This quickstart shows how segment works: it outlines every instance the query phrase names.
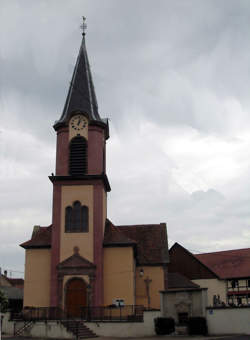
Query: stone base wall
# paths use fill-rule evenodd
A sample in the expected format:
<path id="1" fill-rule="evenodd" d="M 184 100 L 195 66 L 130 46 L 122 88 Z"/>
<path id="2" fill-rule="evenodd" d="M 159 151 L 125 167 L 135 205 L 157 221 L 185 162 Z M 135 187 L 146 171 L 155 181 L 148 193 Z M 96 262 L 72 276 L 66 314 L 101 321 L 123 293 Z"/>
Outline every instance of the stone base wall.
<path id="1" fill-rule="evenodd" d="M 161 313 L 158 311 L 145 311 L 144 314 L 144 322 L 103 322 L 97 323 L 99 322 L 86 322 L 85 325 L 95 333 L 99 336 L 122 337 L 135 337 L 152 336 L 156 335 L 154 328 L 154 318 L 159 317 Z"/>
<path id="2" fill-rule="evenodd" d="M 74 335 L 66 330 L 66 328 L 58 321 L 51 321 L 45 322 L 37 322 L 33 323 L 31 327 L 27 329 L 23 332 L 22 336 L 29 337 L 45 338 L 75 339 Z M 2 334 L 14 335 L 14 331 L 19 329 L 23 327 L 24 322 L 18 321 L 9 321 L 9 313 L 5 313 L 4 316 L 2 326 Z"/>
<path id="3" fill-rule="evenodd" d="M 208 327 L 209 334 L 214 335 L 214 334 L 218 335 L 233 334 L 250 334 L 250 306 L 246 307 L 235 307 L 229 308 L 231 307 L 219 308 L 220 307 L 214 308 L 208 308 L 206 315 Z"/>
<path id="4" fill-rule="evenodd" d="M 121 337 L 134 337 L 151 336 L 155 335 L 154 326 L 154 318 L 160 316 L 160 311 L 145 311 L 144 314 L 144 322 L 84 322 L 85 325 L 95 333 L 100 336 Z M 27 337 L 67 339 L 75 339 L 74 335 L 66 330 L 66 328 L 58 321 L 46 321 L 42 322 L 35 322 L 29 329 L 25 330 L 22 335 Z M 12 335 L 14 334 L 14 329 L 20 329 L 24 324 L 24 322 L 9 321 L 9 314 L 7 313 L 4 315 L 2 332 L 5 334 Z"/>

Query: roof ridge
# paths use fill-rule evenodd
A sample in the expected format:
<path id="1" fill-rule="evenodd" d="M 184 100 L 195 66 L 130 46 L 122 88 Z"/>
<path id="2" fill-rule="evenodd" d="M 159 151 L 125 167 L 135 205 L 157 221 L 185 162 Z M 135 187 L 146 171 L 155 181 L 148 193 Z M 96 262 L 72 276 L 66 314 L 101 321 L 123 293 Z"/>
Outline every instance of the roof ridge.
<path id="1" fill-rule="evenodd" d="M 39 226 L 39 230 L 43 231 L 48 229 L 49 228 L 53 227 L 52 226 L 52 224 L 48 226 Z"/>
<path id="2" fill-rule="evenodd" d="M 112 233 L 112 231 L 119 234 L 123 237 L 128 241 L 133 243 L 137 243 L 136 241 L 128 237 L 116 226 L 108 219 L 106 219 L 106 222 L 110 225 L 111 231 Z"/>
<path id="3" fill-rule="evenodd" d="M 119 225 L 116 227 L 141 227 L 146 226 L 144 227 L 149 226 L 159 226 L 163 224 L 161 223 L 157 223 L 159 224 L 138 224 L 124 225 Z"/>
<path id="4" fill-rule="evenodd" d="M 249 248 L 240 248 L 238 249 L 224 250 L 212 252 L 208 252 L 204 253 L 194 254 L 196 256 L 202 255 L 217 254 L 228 252 L 240 251 L 245 250 L 250 250 L 250 246 Z"/>

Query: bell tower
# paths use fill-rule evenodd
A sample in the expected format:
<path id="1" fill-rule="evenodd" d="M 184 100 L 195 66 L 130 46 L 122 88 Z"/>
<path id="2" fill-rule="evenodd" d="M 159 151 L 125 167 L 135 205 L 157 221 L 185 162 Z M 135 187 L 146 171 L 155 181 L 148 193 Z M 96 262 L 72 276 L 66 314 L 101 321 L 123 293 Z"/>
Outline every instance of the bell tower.
<path id="1" fill-rule="evenodd" d="M 83 32 L 82 42 L 74 70 L 62 115 L 54 124 L 54 128 L 57 134 L 56 165 L 55 175 L 49 177 L 53 185 L 53 202 L 52 225 L 51 258 L 50 306 L 57 306 L 64 307 L 65 303 L 64 291 L 69 280 L 82 279 L 91 291 L 90 305 L 95 306 L 103 306 L 103 242 L 107 203 L 107 192 L 111 191 L 106 172 L 106 141 L 109 137 L 109 131 L 108 120 L 100 118 L 85 42 L 85 32 Z"/>

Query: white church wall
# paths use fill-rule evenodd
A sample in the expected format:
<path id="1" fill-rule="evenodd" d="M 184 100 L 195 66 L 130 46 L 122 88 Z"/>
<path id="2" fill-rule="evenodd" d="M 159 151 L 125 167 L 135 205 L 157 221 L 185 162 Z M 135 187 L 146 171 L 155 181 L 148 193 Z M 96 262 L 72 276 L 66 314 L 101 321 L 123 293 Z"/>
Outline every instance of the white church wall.
<path id="1" fill-rule="evenodd" d="M 97 323 L 91 322 L 84 324 L 95 333 L 100 336 L 104 336 L 117 337 L 121 338 L 124 337 L 133 337 L 152 336 L 156 335 L 154 328 L 154 318 L 159 317 L 161 313 L 158 311 L 145 311 L 144 314 L 144 322 L 107 322 Z"/>

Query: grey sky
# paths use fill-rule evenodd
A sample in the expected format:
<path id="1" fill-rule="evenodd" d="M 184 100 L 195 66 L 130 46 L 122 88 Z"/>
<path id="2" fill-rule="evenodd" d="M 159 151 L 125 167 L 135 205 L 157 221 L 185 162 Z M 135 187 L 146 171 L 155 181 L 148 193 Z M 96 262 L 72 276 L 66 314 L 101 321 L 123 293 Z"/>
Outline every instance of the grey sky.
<path id="1" fill-rule="evenodd" d="M 24 271 L 24 251 L 17 245 L 30 238 L 33 225 L 50 225 L 51 218 L 52 186 L 47 177 L 55 168 L 55 133 L 52 128 L 54 122 L 61 115 L 81 39 L 80 27 L 82 14 L 87 17 L 87 47 L 101 115 L 110 118 L 111 137 L 107 144 L 108 160 L 108 173 L 112 189 L 108 203 L 108 217 L 116 224 L 131 224 L 167 222 L 170 245 L 177 241 L 192 251 L 202 252 L 250 246 L 250 193 L 249 189 L 250 147 L 250 38 L 250 1 L 150 0 L 119 0 L 61 1 L 2 0 L 0 6 L 0 187 L 1 210 L 0 223 L 0 265 L 4 268 Z"/>

